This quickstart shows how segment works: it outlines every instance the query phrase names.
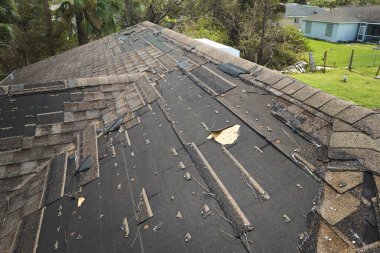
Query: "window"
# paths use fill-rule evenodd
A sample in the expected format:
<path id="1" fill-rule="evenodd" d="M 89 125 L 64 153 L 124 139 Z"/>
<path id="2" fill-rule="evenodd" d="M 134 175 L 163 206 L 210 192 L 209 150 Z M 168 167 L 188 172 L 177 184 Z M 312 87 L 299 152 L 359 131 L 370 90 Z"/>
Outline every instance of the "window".
<path id="1" fill-rule="evenodd" d="M 294 18 L 294 23 L 297 24 L 299 23 L 299 18 Z"/>
<path id="2" fill-rule="evenodd" d="M 327 23 L 326 25 L 325 36 L 330 37 L 332 37 L 333 30 L 334 24 L 330 23 Z"/>
<path id="3" fill-rule="evenodd" d="M 305 32 L 307 34 L 309 34 L 311 31 L 312 26 L 312 22 L 308 21 L 306 21 Z"/>

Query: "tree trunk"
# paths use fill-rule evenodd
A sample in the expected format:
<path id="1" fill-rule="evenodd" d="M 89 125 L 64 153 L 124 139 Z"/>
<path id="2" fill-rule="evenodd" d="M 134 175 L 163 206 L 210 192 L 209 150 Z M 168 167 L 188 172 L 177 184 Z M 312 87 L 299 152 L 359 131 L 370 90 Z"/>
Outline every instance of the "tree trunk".
<path id="1" fill-rule="evenodd" d="M 128 27 L 132 25 L 133 25 L 134 20 L 133 13 L 132 4 L 131 0 L 124 0 L 125 6 L 125 19 L 124 28 Z"/>
<path id="2" fill-rule="evenodd" d="M 48 0 L 43 0 L 44 11 L 46 28 L 48 42 L 49 48 L 49 53 L 51 56 L 55 54 L 54 48 L 53 37 L 52 19 L 50 11 L 49 6 Z"/>
<path id="3" fill-rule="evenodd" d="M 268 8 L 268 0 L 265 0 L 264 7 L 264 11 L 262 23 L 262 31 L 261 35 L 260 44 L 258 55 L 258 63 L 262 65 L 264 64 L 263 62 L 264 46 L 264 42 L 266 30 L 266 23 Z"/>
<path id="4" fill-rule="evenodd" d="M 82 13 L 77 13 L 75 16 L 77 29 L 77 33 L 78 43 L 79 45 L 83 45 L 87 43 L 87 36 L 85 30 L 83 28 L 82 24 L 83 20 L 83 16 Z"/>

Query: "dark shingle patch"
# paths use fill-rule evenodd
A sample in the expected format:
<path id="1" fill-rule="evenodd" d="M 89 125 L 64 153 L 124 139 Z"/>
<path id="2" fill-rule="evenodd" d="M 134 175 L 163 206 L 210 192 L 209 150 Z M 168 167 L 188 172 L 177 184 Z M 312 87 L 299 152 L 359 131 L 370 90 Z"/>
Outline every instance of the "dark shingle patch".
<path id="1" fill-rule="evenodd" d="M 355 123 L 354 126 L 368 133 L 373 138 L 378 139 L 380 136 L 380 114 L 373 114 L 362 119 Z"/>
<path id="2" fill-rule="evenodd" d="M 350 107 L 337 114 L 336 117 L 351 124 L 352 124 L 369 115 L 374 113 L 372 110 L 364 108 L 359 106 L 354 105 Z"/>
<path id="3" fill-rule="evenodd" d="M 213 90 L 218 95 L 227 91 L 233 88 L 234 87 L 231 83 L 224 80 L 219 76 L 215 74 L 214 74 L 201 66 L 191 71 L 191 75 L 192 74 L 206 86 Z"/>
<path id="4" fill-rule="evenodd" d="M 245 74 L 249 73 L 248 71 L 240 67 L 230 63 L 222 63 L 218 65 L 217 68 L 225 73 L 226 73 L 236 78 L 237 77 L 241 74 Z"/>
<path id="5" fill-rule="evenodd" d="M 316 93 L 320 91 L 320 90 L 314 88 L 309 86 L 306 86 L 296 92 L 292 94 L 292 97 L 300 101 L 303 101 L 309 98 L 315 94 Z"/>
<path id="6" fill-rule="evenodd" d="M 24 126 L 24 135 L 27 136 L 34 136 L 35 134 L 36 124 L 28 124 Z"/>
<path id="7" fill-rule="evenodd" d="M 39 114 L 37 114 L 37 124 L 44 125 L 44 124 L 48 124 L 59 123 L 64 121 L 64 116 L 63 111 L 56 111 L 58 112 L 54 112 Z"/>
<path id="8" fill-rule="evenodd" d="M 310 107 L 318 108 L 320 107 L 329 101 L 335 98 L 335 96 L 329 94 L 324 92 L 320 92 L 318 93 L 317 93 L 305 101 L 305 104 L 312 106 Z"/>
<path id="9" fill-rule="evenodd" d="M 322 107 L 319 108 L 319 110 L 331 116 L 335 116 L 336 115 L 343 110 L 352 105 L 353 105 L 351 102 L 345 101 L 341 99 L 337 98 L 335 98 L 322 106 Z"/>
<path id="10" fill-rule="evenodd" d="M 297 81 L 296 81 L 292 83 L 281 90 L 283 92 L 289 95 L 290 95 L 303 88 L 304 86 L 305 88 L 305 84 L 301 83 Z"/>
<path id="11" fill-rule="evenodd" d="M 143 37 L 155 47 L 157 48 L 164 53 L 168 53 L 173 50 L 173 48 L 169 46 L 165 43 L 159 40 L 155 37 L 149 34 L 147 35 L 146 35 Z"/>

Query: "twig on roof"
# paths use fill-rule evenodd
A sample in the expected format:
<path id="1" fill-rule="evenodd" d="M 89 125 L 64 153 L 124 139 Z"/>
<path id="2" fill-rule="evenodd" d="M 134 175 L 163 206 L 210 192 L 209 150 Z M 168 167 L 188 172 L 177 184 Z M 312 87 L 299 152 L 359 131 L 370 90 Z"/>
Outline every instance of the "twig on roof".
<path id="1" fill-rule="evenodd" d="M 301 148 L 295 140 L 285 131 L 283 127 L 281 127 L 282 131 L 286 134 L 290 141 L 297 147 L 298 147 L 298 148 L 301 152 Z"/>
<path id="2" fill-rule="evenodd" d="M 232 238 L 237 239 L 239 239 L 234 236 L 226 232 L 221 229 L 219 231 L 223 233 Z"/>
<path id="3" fill-rule="evenodd" d="M 213 205 L 214 209 L 219 216 L 231 224 L 233 224 L 233 222 L 232 221 L 225 217 L 218 211 L 214 205 L 213 203 Z"/>
<path id="4" fill-rule="evenodd" d="M 140 224 L 138 230 L 136 233 L 136 235 L 130 247 L 131 249 L 133 246 L 133 245 L 135 242 L 139 233 L 141 226 Z"/>
<path id="5" fill-rule="evenodd" d="M 212 193 L 203 186 L 194 176 L 190 174 L 193 179 L 202 187 L 205 191 L 213 196 L 215 195 Z"/>

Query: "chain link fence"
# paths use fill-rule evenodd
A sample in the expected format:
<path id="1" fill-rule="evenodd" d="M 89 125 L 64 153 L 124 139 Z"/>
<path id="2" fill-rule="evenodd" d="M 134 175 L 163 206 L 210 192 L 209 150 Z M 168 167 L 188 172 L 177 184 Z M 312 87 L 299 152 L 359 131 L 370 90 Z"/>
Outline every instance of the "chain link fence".
<path id="1" fill-rule="evenodd" d="M 352 62 L 352 67 L 378 67 L 380 64 L 380 54 L 366 54 L 356 55 L 354 54 Z M 348 66 L 351 60 L 351 55 L 348 59 Z"/>

